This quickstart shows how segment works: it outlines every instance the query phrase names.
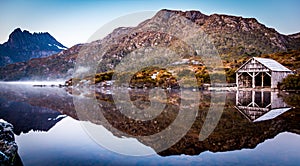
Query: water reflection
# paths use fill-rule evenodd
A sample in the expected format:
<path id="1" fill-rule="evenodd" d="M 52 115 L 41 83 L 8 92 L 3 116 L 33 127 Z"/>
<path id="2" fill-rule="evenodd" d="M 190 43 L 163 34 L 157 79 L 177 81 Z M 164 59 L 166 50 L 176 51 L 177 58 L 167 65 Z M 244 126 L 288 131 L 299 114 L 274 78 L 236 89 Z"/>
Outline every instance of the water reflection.
<path id="1" fill-rule="evenodd" d="M 262 91 L 237 91 L 236 94 L 236 108 L 250 121 L 254 121 L 254 122 L 271 119 L 276 117 L 285 112 L 291 109 L 283 100 L 284 99 L 278 96 L 278 92 L 260 90 Z"/>
<path id="2" fill-rule="evenodd" d="M 263 142 L 267 139 L 273 138 L 278 134 L 282 132 L 287 131 L 298 133 L 299 129 L 297 125 L 299 118 L 298 110 L 294 109 L 287 112 L 282 112 L 276 116 L 254 124 L 249 118 L 246 111 L 241 109 L 242 103 L 249 107 L 254 106 L 256 111 L 262 107 L 263 113 L 253 117 L 258 118 L 269 111 L 287 106 L 283 100 L 276 93 L 270 92 L 257 93 L 255 92 L 247 92 L 227 93 L 227 98 L 225 107 L 221 118 L 213 133 L 209 137 L 203 141 L 199 141 L 199 135 L 209 110 L 211 96 L 211 92 L 200 92 L 200 98 L 199 111 L 196 119 L 189 131 L 176 143 L 169 148 L 162 151 L 157 151 L 161 145 L 159 143 L 160 139 L 168 140 L 173 138 L 166 137 L 158 138 L 154 141 L 140 136 L 151 135 L 160 132 L 174 120 L 178 114 L 180 101 L 184 100 L 177 91 L 169 91 L 167 101 L 160 100 L 166 103 L 165 112 L 161 113 L 155 120 L 145 121 L 131 119 L 123 115 L 121 111 L 116 107 L 111 93 L 100 92 L 96 92 L 96 98 L 99 109 L 93 109 L 90 107 L 83 108 L 79 119 L 88 120 L 95 124 L 102 125 L 118 137 L 126 136 L 135 138 L 144 144 L 153 148 L 159 155 L 167 156 L 177 154 L 197 155 L 208 150 L 214 152 L 218 152 L 229 151 L 247 148 L 255 148 L 258 144 Z M 129 91 L 133 104 L 140 108 L 146 107 L 149 102 L 149 98 L 147 90 L 138 90 L 134 89 Z M 125 95 L 122 90 L 118 90 L 119 95 Z M 176 125 L 179 129 L 184 123 Z M 194 93 L 191 90 L 184 93 Z M 87 101 L 85 105 L 89 105 Z M 142 111 L 135 113 L 143 113 Z"/>
<path id="3" fill-rule="evenodd" d="M 132 105 L 140 110 L 135 112 L 132 117 L 128 116 L 131 109 L 122 110 L 115 102 L 112 95 L 113 91 L 108 89 L 93 91 L 78 92 L 70 94 L 63 89 L 53 88 L 37 88 L 9 85 L 11 86 L 1 86 L 0 97 L 0 118 L 7 120 L 15 126 L 15 133 L 23 135 L 31 130 L 36 131 L 49 131 L 66 118 L 59 115 L 67 115 L 77 120 L 90 122 L 95 126 L 99 126 L 102 130 L 95 129 L 96 132 L 103 133 L 103 128 L 116 139 L 106 139 L 102 136 L 102 140 L 109 141 L 110 146 L 114 144 L 114 140 L 131 139 L 136 139 L 135 143 L 147 146 L 155 151 L 161 156 L 168 156 L 185 154 L 190 155 L 198 155 L 206 151 L 215 152 L 224 152 L 248 148 L 255 149 L 258 144 L 264 144 L 265 140 L 272 139 L 280 133 L 285 132 L 300 134 L 300 126 L 298 125 L 300 121 L 299 101 L 294 101 L 298 97 L 289 98 L 290 95 L 273 92 L 267 92 L 261 91 L 257 92 L 247 91 L 230 92 L 226 93 L 226 101 L 222 116 L 217 126 L 214 131 L 208 138 L 203 141 L 199 141 L 199 135 L 209 110 L 212 93 L 207 91 L 197 93 L 199 96 L 199 104 L 196 118 L 189 130 L 183 135 L 181 139 L 168 148 L 158 152 L 158 142 L 162 139 L 166 141 L 171 140 L 168 136 L 164 137 L 159 137 L 155 140 L 151 139 L 146 139 L 142 136 L 151 136 L 164 130 L 173 123 L 181 110 L 180 106 L 183 100 L 193 101 L 192 97 L 195 92 L 187 90 L 168 91 L 164 91 L 165 95 L 158 95 L 154 99 L 149 90 L 133 89 L 129 90 L 130 100 L 133 104 Z M 290 106 L 296 107 L 271 118 L 267 118 L 262 121 L 254 121 L 274 110 L 285 108 Z M 153 101 L 164 104 L 163 111 L 159 112 L 155 111 L 155 118 L 147 111 L 142 111 L 151 108 L 151 101 Z M 76 111 L 73 102 L 73 96 L 82 104 L 82 108 L 80 112 Z M 97 107 L 92 109 L 86 103 L 93 100 Z M 129 91 L 120 89 L 118 91 L 119 95 L 124 95 Z M 175 127 L 180 129 L 185 123 L 178 123 Z M 183 98 L 180 93 L 187 93 L 187 97 Z M 213 95 L 217 95 L 226 92 L 218 92 Z M 145 119 L 136 119 L 133 117 L 142 117 Z M 59 134 L 52 131 L 52 135 Z M 46 141 L 54 142 L 50 138 Z M 34 140 L 34 135 L 31 135 L 31 139 Z M 187 105 L 185 110 L 190 110 Z M 191 102 L 190 107 L 194 107 Z"/>
<path id="4" fill-rule="evenodd" d="M 5 101 L 4 99 L 0 100 L 0 104 L 1 108 L 0 115 L 0 119 L 3 119 L 8 122 L 14 125 L 14 132 L 16 135 L 20 135 L 22 133 L 27 133 L 32 130 L 35 131 L 42 131 L 46 132 L 50 129 L 58 122 L 64 118 L 66 116 L 62 116 L 59 112 L 45 108 L 42 107 L 32 106 L 26 103 L 20 102 L 13 102 Z"/>

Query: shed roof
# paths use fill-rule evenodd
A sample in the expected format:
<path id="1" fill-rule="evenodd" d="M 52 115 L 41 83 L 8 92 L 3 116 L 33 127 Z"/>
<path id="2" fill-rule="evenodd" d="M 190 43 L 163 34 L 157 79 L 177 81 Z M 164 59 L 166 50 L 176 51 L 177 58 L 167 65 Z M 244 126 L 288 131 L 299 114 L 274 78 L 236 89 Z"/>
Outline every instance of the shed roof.
<path id="1" fill-rule="evenodd" d="M 251 59 L 253 59 L 257 61 L 272 71 L 277 71 L 288 72 L 292 72 L 292 71 L 284 66 L 278 62 L 272 59 L 267 58 L 253 57 L 246 62 L 239 68 L 238 68 L 236 72 L 237 72 L 252 60 Z"/>
<path id="2" fill-rule="evenodd" d="M 278 62 L 272 59 L 265 58 L 253 57 L 254 60 L 256 60 L 262 64 L 266 67 L 273 71 L 282 71 L 291 72 L 291 70 L 287 68 Z"/>

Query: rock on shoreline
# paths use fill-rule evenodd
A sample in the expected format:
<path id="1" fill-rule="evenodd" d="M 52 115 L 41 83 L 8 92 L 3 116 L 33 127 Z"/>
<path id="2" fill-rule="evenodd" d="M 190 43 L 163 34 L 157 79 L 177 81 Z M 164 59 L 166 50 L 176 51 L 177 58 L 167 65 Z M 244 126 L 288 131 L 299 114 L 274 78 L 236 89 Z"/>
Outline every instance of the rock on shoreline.
<path id="1" fill-rule="evenodd" d="M 15 141 L 12 124 L 9 123 L 1 119 L 0 120 L 0 165 L 14 165 L 18 157 L 17 151 L 18 149 L 18 147 Z"/>

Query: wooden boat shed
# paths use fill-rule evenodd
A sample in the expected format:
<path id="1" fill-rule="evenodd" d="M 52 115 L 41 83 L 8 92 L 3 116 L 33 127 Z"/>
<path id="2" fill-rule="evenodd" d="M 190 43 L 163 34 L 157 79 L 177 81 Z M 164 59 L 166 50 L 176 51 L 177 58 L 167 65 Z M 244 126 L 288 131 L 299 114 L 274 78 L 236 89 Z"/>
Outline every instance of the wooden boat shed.
<path id="1" fill-rule="evenodd" d="M 250 59 L 239 68 L 236 72 L 236 82 L 237 88 L 255 88 L 259 87 L 264 88 L 268 87 L 273 88 L 277 88 L 278 83 L 282 81 L 286 76 L 293 73 L 291 70 L 282 65 L 273 59 L 263 58 L 254 57 Z"/>

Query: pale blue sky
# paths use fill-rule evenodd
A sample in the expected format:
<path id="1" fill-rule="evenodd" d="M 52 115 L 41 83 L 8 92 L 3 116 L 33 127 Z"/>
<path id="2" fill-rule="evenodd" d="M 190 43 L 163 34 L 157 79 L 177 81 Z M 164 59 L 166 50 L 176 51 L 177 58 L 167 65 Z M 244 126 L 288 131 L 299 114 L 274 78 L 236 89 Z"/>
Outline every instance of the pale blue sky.
<path id="1" fill-rule="evenodd" d="M 39 0 L 0 0 L 0 43 L 4 42 L 8 39 L 8 35 L 17 27 L 28 30 L 32 32 L 48 32 L 56 38 L 60 42 L 68 47 L 78 43 L 83 43 L 87 41 L 90 36 L 106 23 L 114 19 L 127 14 L 144 11 L 157 11 L 164 8 L 182 10 L 198 10 L 205 14 L 214 14 L 212 13 L 227 14 L 248 17 L 255 17 L 262 23 L 268 26 L 274 28 L 281 33 L 288 34 L 300 32 L 300 12 L 299 8 L 300 4 L 300 0 L 253 0 L 249 1 L 233 0 L 181 0 L 177 1 L 173 0 L 156 0 L 152 1 L 134 0 L 103 1 L 99 0 L 53 0 L 49 1 Z"/>

